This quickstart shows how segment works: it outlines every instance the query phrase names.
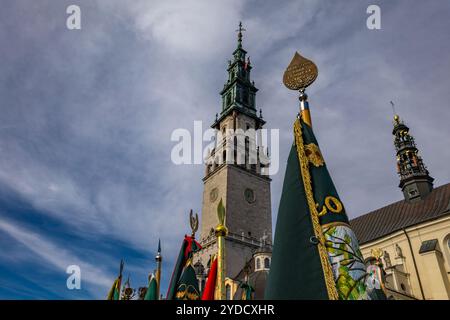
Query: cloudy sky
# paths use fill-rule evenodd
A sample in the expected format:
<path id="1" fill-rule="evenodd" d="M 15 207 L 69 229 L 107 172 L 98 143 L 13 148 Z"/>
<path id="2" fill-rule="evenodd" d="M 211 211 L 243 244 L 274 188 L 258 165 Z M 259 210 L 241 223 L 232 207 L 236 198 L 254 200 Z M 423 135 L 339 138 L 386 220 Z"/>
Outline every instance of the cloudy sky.
<path id="1" fill-rule="evenodd" d="M 236 26 L 241 19 L 246 30 L 243 43 L 252 60 L 254 81 L 259 89 L 257 100 L 269 128 L 280 129 L 280 171 L 272 177 L 272 209 L 275 222 L 288 150 L 292 142 L 292 124 L 297 111 L 297 94 L 286 89 L 281 82 L 283 72 L 296 50 L 317 63 L 319 77 L 308 91 L 315 131 L 333 178 L 351 218 L 401 199 L 395 169 L 390 100 L 395 102 L 397 111 L 410 127 L 437 186 L 450 182 L 449 158 L 450 44 L 450 2 L 446 0 L 423 1 L 241 1 L 129 1 L 109 0 L 1 1 L 0 22 L 0 298 L 51 299 L 104 299 L 116 275 L 120 259 L 125 258 L 125 278 L 129 273 L 133 287 L 145 285 L 147 273 L 154 269 L 154 255 L 158 239 L 162 242 L 164 261 L 162 289 L 165 293 L 182 236 L 189 231 L 187 215 L 189 209 L 201 210 L 203 165 L 173 165 L 169 156 L 175 143 L 169 140 L 174 129 L 183 128 L 193 131 L 194 121 L 202 121 L 206 130 L 221 107 L 219 92 L 226 78 L 227 62 L 236 46 Z M 81 266 L 82 290 L 68 290 L 66 268 L 73 264 Z M 366 28 L 367 6 L 377 3 L 381 9 L 381 31 Z M 81 7 L 81 30 L 68 30 L 66 9 L 71 3 Z"/>

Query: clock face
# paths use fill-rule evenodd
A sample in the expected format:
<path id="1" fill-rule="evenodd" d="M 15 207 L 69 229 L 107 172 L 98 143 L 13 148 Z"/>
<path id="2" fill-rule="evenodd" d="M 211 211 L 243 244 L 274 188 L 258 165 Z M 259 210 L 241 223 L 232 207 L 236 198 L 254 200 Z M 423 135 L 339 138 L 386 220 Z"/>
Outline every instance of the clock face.
<path id="1" fill-rule="evenodd" d="M 213 188 L 210 193 L 210 201 L 213 202 L 216 200 L 217 200 L 218 194 L 218 190 L 217 188 Z"/>
<path id="2" fill-rule="evenodd" d="M 253 190 L 249 188 L 247 188 L 246 190 L 245 188 L 244 195 L 245 199 L 248 203 L 252 203 L 255 202 L 256 199 L 255 194 Z"/>

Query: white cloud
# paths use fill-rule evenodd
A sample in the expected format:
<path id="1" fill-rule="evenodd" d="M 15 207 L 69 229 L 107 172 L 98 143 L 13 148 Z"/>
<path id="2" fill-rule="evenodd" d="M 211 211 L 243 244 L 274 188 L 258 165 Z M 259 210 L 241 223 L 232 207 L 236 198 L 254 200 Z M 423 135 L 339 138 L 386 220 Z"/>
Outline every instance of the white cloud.
<path id="1" fill-rule="evenodd" d="M 80 266 L 82 283 L 85 281 L 105 290 L 106 293 L 114 279 L 114 275 L 108 274 L 103 268 L 81 260 L 72 252 L 57 245 L 43 236 L 5 220 L 0 220 L 0 229 L 30 250 L 36 256 L 43 260 L 40 264 L 50 266 L 60 275 L 65 273 L 68 266 L 72 265 L 76 265 Z M 65 282 L 61 284 L 61 291 L 67 288 Z"/>

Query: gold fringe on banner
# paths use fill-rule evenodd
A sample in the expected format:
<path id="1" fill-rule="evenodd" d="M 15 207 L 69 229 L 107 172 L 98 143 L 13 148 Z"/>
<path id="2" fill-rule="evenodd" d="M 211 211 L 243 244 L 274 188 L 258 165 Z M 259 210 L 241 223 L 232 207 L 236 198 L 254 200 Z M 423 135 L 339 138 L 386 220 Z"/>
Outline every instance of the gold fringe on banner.
<path id="1" fill-rule="evenodd" d="M 309 161 L 306 155 L 304 145 L 302 134 L 302 129 L 300 119 L 297 119 L 294 124 L 294 131 L 296 147 L 300 166 L 302 179 L 310 212 L 315 236 L 319 241 L 318 248 L 328 294 L 329 300 L 338 300 L 339 298 L 335 283 L 334 277 L 327 250 L 325 244 L 325 237 L 319 221 L 319 214 L 317 210 L 313 193 L 311 177 L 309 169 Z"/>

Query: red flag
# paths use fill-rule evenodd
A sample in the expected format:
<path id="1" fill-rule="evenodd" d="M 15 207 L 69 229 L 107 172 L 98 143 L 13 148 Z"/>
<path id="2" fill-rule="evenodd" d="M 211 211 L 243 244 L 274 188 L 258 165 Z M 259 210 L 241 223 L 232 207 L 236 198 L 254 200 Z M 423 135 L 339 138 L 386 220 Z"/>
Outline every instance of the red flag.
<path id="1" fill-rule="evenodd" d="M 216 283 L 217 273 L 217 259 L 216 257 L 211 265 L 208 275 L 208 278 L 203 292 L 201 300 L 214 300 L 214 296 Z"/>

